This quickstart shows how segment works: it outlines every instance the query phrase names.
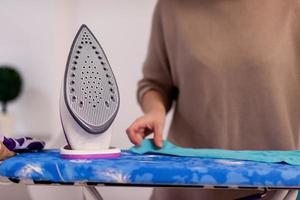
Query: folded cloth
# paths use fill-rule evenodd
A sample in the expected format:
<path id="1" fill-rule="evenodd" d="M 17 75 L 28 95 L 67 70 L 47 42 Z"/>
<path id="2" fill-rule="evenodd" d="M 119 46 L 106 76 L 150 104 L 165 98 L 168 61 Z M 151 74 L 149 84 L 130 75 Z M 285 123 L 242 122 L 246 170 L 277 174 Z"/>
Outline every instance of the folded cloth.
<path id="1" fill-rule="evenodd" d="M 0 161 L 4 160 L 15 155 L 15 153 L 7 149 L 5 145 L 1 142 L 0 143 Z"/>
<path id="2" fill-rule="evenodd" d="M 155 147 L 154 142 L 149 139 L 142 141 L 141 146 L 136 146 L 131 148 L 130 151 L 134 153 L 140 154 L 153 153 L 159 154 L 179 156 L 190 157 L 213 158 L 218 159 L 226 159 L 243 160 L 263 162 L 272 163 L 277 163 L 284 162 L 291 165 L 300 165 L 300 150 L 294 150 L 288 151 L 290 150 L 282 151 L 276 150 L 272 151 L 266 150 L 259 151 L 253 150 L 245 150 L 237 151 L 233 150 L 215 149 L 205 149 L 185 148 L 179 147 L 175 145 L 168 141 L 164 141 L 163 148 L 159 148 Z"/>
<path id="3" fill-rule="evenodd" d="M 43 149 L 45 145 L 45 142 L 40 140 L 35 139 L 30 137 L 10 138 L 3 136 L 2 135 L 2 139 L 0 136 L 0 141 L 11 151 L 17 152 L 30 151 L 38 151 Z"/>

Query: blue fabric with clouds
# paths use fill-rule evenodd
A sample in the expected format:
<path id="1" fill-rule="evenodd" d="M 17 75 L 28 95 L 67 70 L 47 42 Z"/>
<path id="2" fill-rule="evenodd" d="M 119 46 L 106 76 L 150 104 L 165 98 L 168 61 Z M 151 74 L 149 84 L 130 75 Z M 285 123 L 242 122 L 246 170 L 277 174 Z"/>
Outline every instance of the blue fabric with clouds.
<path id="1" fill-rule="evenodd" d="M 0 165 L 0 176 L 23 180 L 45 181 L 59 183 L 79 183 L 87 182 L 117 184 L 143 184 L 150 185 L 205 186 L 226 186 L 233 187 L 237 186 L 254 187 L 272 187 L 299 188 L 300 184 L 300 166 L 289 165 L 282 163 L 271 163 L 248 161 L 241 161 L 229 159 L 218 159 L 191 157 L 183 157 L 164 155 L 157 155 L 151 154 L 141 155 L 125 151 L 122 152 L 121 157 L 113 159 L 83 160 L 67 160 L 60 158 L 58 150 L 52 150 L 33 153 L 23 153 L 4 161 Z"/>

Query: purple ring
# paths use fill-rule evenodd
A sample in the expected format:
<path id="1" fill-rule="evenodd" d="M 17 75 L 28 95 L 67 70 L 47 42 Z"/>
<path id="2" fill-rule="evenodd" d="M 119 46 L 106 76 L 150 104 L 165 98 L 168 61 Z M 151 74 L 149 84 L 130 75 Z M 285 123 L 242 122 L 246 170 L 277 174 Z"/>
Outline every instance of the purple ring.
<path id="1" fill-rule="evenodd" d="M 61 154 L 61 157 L 64 159 L 96 159 L 111 158 L 115 158 L 120 157 L 121 153 L 117 152 L 119 153 L 100 154 L 88 154 L 84 155 L 72 154 Z"/>

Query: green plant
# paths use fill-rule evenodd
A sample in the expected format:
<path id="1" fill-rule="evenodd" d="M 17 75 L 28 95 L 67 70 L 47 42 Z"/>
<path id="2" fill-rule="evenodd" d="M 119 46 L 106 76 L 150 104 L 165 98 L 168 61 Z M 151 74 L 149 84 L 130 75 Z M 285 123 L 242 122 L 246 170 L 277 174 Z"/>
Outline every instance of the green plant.
<path id="1" fill-rule="evenodd" d="M 0 101 L 2 105 L 2 113 L 6 114 L 7 110 L 7 103 L 15 99 L 20 95 L 22 88 L 22 79 L 20 75 L 17 70 L 16 70 L 11 66 L 6 65 L 2 65 L 1 67 L 0 65 Z"/>

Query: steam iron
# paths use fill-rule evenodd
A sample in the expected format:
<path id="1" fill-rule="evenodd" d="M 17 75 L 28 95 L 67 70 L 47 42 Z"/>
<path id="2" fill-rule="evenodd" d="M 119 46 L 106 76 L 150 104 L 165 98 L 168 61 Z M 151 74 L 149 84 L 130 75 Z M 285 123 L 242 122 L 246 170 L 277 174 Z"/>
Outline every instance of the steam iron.
<path id="1" fill-rule="evenodd" d="M 120 149 L 110 147 L 111 133 L 109 129 L 117 114 L 120 102 L 119 93 L 116 80 L 105 54 L 101 46 L 91 31 L 86 25 L 82 25 L 76 35 L 69 53 L 64 76 L 63 85 L 60 98 L 60 116 L 64 134 L 68 144 L 60 149 L 61 158 L 72 159 L 84 159 L 107 158 L 118 157 L 120 154 Z"/>

